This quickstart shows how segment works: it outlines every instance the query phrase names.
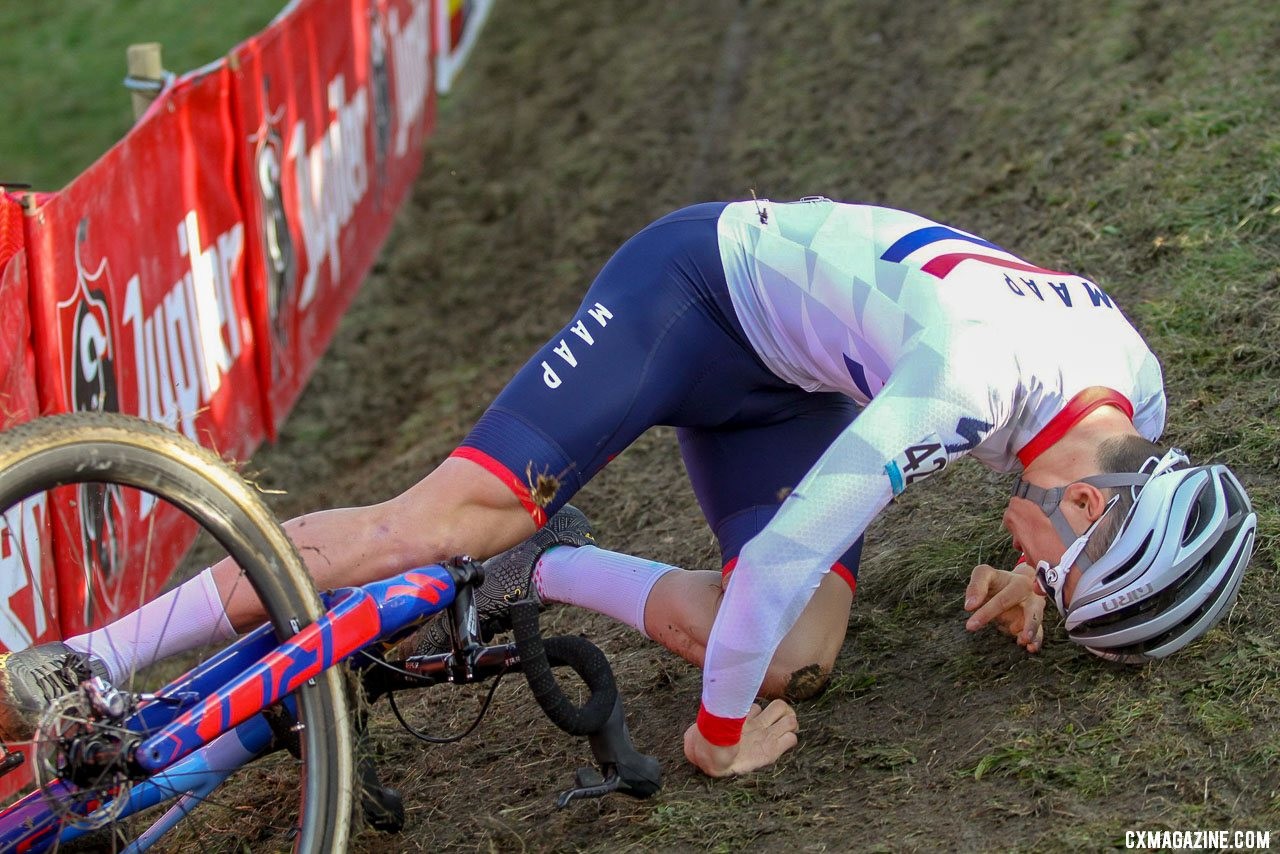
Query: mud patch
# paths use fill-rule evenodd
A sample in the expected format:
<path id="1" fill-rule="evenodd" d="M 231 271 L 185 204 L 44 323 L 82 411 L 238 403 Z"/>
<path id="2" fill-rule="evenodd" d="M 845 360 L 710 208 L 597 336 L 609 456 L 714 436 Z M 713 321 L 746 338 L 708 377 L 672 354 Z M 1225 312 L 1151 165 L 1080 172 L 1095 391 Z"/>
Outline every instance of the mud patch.
<path id="1" fill-rule="evenodd" d="M 383 707 L 372 714 L 382 776 L 405 794 L 410 826 L 399 836 L 361 835 L 353 851 L 950 850 L 1093 850 L 1111 846 L 1138 822 L 1157 827 L 1277 827 L 1280 594 L 1274 593 L 1277 482 L 1274 363 L 1257 355 L 1270 321 L 1249 303 L 1276 264 L 1261 248 L 1278 240 L 1274 167 L 1280 9 L 1250 2 L 1140 2 L 907 4 L 890 0 L 834 0 L 780 15 L 777 4 L 716 0 L 700 3 L 524 0 L 499 4 L 453 94 L 443 102 L 423 174 L 383 256 L 276 446 L 252 461 L 259 482 L 288 491 L 274 502 L 280 514 L 388 499 L 443 459 L 523 361 L 571 316 L 592 276 L 621 242 L 656 216 L 706 198 L 826 196 L 904 206 L 979 233 L 1045 265 L 1093 275 L 1153 334 L 1171 384 L 1171 436 L 1201 456 L 1229 447 L 1248 454 L 1248 484 L 1264 513 L 1262 569 L 1248 581 L 1230 625 L 1175 663 L 1123 671 L 1081 657 L 1050 624 L 1044 652 L 1029 657 L 1002 636 L 966 634 L 960 598 L 971 566 L 1012 559 L 998 516 L 1008 480 L 970 464 L 949 467 L 917 495 L 905 493 L 870 533 L 847 642 L 824 694 L 799 706 L 801 745 L 774 768 L 742 780 L 709 782 L 683 760 L 680 736 L 698 711 L 700 673 L 610 620 L 559 607 L 543 618 L 550 633 L 583 633 L 609 653 L 625 696 L 635 743 L 662 760 L 666 786 L 651 802 L 614 798 L 555 811 L 551 798 L 589 758 L 586 746 L 551 729 L 516 679 L 505 680 L 480 731 L 459 745 L 428 749 L 402 735 Z M 573 499 L 593 519 L 602 545 L 693 569 L 719 569 L 718 553 L 687 484 L 671 429 L 645 434 Z M 399 698 L 411 721 L 440 733 L 468 724 L 485 690 L 444 688 Z"/>
<path id="2" fill-rule="evenodd" d="M 793 702 L 818 699 L 826 690 L 830 681 L 830 674 L 825 672 L 819 664 L 814 664 L 802 668 L 794 672 L 790 678 L 783 694 L 783 699 Z"/>

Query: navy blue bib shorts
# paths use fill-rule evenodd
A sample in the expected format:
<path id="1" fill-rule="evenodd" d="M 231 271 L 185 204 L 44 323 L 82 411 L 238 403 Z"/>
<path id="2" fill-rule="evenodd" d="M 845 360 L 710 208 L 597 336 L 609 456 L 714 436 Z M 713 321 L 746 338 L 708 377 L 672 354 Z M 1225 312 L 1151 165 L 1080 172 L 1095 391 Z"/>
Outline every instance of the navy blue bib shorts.
<path id="1" fill-rule="evenodd" d="M 704 203 L 663 216 L 626 242 L 599 272 L 572 321 L 534 355 L 492 403 L 453 455 L 478 463 L 507 483 L 540 526 L 594 475 L 652 425 L 675 426 L 684 463 L 704 515 L 719 542 L 726 573 L 730 571 L 742 546 L 767 524 L 780 503 L 860 409 L 849 397 L 836 393 L 809 393 L 776 377 L 759 359 L 740 325 L 729 296 L 719 250 L 716 223 L 725 203 Z M 860 538 L 833 569 L 854 587 L 862 542 Z"/>

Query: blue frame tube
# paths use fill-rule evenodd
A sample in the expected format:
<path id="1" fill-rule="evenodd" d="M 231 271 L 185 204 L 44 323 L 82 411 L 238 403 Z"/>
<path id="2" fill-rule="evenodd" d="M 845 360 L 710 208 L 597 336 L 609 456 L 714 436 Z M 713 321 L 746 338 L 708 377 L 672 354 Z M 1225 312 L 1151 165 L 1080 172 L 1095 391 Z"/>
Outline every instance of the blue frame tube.
<path id="1" fill-rule="evenodd" d="M 311 678 L 361 649 L 451 605 L 457 593 L 451 572 L 435 563 L 359 588 L 341 588 L 324 595 L 327 613 L 285 643 L 279 644 L 270 625 L 260 626 L 166 686 L 156 696 L 181 700 L 177 703 L 150 702 L 125 724 L 134 731 L 152 733 L 137 750 L 136 762 L 155 776 L 133 786 L 123 814 L 132 814 L 176 797 L 179 801 L 127 850 L 144 851 L 190 811 L 192 797 L 210 791 L 269 746 L 272 732 L 261 712 L 289 695 Z M 58 781 L 49 792 L 33 791 L 0 813 L 0 850 L 44 851 L 84 833 L 74 828 L 64 828 L 50 809 L 45 796 L 72 792 L 72 786 Z"/>
<path id="2" fill-rule="evenodd" d="M 197 705 L 182 712 L 176 719 L 144 740 L 134 757 L 139 766 L 154 774 L 301 687 L 307 681 L 362 648 L 450 605 L 457 593 L 452 575 L 445 567 L 434 563 L 361 588 L 344 588 L 334 593 L 330 609 L 326 614 L 221 687 L 204 696 Z"/>

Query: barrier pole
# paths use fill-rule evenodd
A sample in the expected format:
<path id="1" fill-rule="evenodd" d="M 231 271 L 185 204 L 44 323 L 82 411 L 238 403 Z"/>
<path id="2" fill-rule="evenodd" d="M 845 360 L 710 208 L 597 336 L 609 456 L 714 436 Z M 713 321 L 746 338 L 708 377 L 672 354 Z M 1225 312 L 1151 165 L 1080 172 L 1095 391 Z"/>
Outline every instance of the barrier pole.
<path id="1" fill-rule="evenodd" d="M 130 90 L 135 121 L 141 118 L 151 104 L 158 96 L 164 84 L 164 74 L 161 57 L 161 44 L 153 42 L 129 45 L 126 50 L 127 76 L 125 83 Z"/>

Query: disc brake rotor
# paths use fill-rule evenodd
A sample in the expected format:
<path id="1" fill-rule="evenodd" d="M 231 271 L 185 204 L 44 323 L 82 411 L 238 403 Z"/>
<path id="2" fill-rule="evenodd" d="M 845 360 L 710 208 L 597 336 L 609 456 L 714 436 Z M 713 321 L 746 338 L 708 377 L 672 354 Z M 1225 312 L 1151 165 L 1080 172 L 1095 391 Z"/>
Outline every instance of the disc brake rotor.
<path id="1" fill-rule="evenodd" d="M 130 734 L 118 722 L 101 718 L 94 713 L 87 694 L 82 690 L 61 697 L 54 701 L 40 718 L 32 738 L 33 773 L 35 782 L 51 809 L 65 825 L 87 830 L 102 828 L 118 817 L 127 802 L 131 783 L 121 762 L 93 760 L 105 750 L 119 751 L 119 746 Z"/>

